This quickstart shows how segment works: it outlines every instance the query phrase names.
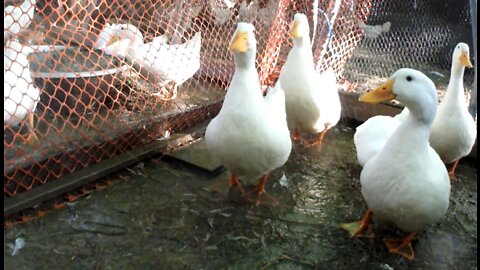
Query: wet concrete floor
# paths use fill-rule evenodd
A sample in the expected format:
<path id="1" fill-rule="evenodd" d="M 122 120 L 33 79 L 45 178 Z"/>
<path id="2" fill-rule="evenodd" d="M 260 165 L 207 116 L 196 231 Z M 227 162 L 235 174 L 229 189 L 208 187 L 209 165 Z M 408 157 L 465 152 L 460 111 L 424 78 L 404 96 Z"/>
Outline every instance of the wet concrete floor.
<path id="1" fill-rule="evenodd" d="M 367 209 L 360 192 L 359 176 L 362 169 L 357 163 L 352 137 L 355 129 L 339 124 L 326 137 L 323 145 L 309 148 L 296 145 L 286 165 L 274 171 L 267 185 L 267 191 L 279 200 L 279 206 L 253 206 L 227 200 L 226 193 L 229 172 L 212 175 L 177 162 L 168 162 L 157 157 L 111 176 L 120 180 L 114 185 L 83 198 L 62 209 L 52 211 L 44 217 L 31 222 L 4 229 L 4 269 L 386 269 L 477 269 L 477 170 L 473 160 L 462 160 L 457 169 L 458 181 L 453 183 L 449 210 L 444 219 L 417 234 L 413 246 L 417 257 L 412 261 L 388 252 L 381 241 L 385 236 L 404 236 L 403 232 L 384 226 L 378 226 L 376 239 L 350 239 L 347 233 L 338 227 L 339 223 L 359 220 Z M 192 156 L 202 157 L 202 147 L 197 145 L 189 151 Z"/>

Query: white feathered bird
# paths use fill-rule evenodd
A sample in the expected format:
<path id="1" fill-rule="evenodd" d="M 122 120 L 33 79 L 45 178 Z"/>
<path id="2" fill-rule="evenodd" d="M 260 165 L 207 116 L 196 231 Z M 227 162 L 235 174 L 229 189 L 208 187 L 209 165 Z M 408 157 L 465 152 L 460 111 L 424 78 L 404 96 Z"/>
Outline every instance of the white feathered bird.
<path id="1" fill-rule="evenodd" d="M 34 15 L 35 5 L 38 0 L 26 0 L 19 6 L 8 6 L 4 8 L 4 38 L 12 35 L 16 35 L 29 26 L 32 20 Z"/>
<path id="2" fill-rule="evenodd" d="M 383 84 L 371 91 L 363 94 L 359 100 L 363 102 L 374 103 L 396 99 L 409 108 L 411 113 L 401 122 L 376 153 L 367 160 L 363 167 L 360 177 L 362 194 L 369 208 L 362 222 L 342 224 L 341 227 L 347 230 L 354 236 L 359 236 L 364 229 L 371 230 L 372 215 L 388 223 L 392 223 L 404 231 L 409 233 L 405 238 L 397 239 L 383 239 L 390 252 L 405 256 L 410 259 L 414 259 L 414 253 L 410 244 L 416 232 L 440 220 L 445 214 L 448 208 L 451 187 L 447 171 L 439 156 L 429 144 L 430 129 L 437 110 L 437 94 L 435 86 L 431 80 L 422 73 L 416 70 L 403 68 L 397 71 Z M 366 137 L 361 143 L 367 147 L 377 139 L 374 135 L 369 141 Z M 373 133 L 380 131 L 381 126 L 371 126 L 374 130 L 369 131 Z M 356 140 L 355 145 L 358 149 L 359 145 Z"/>
<path id="3" fill-rule="evenodd" d="M 8 46 L 4 48 L 4 126 L 16 126 L 21 122 L 27 119 L 26 123 L 29 129 L 29 135 L 26 140 L 37 139 L 34 130 L 34 112 L 40 97 L 40 91 L 34 86 L 29 67 L 28 53 L 34 52 L 32 48 L 20 44 L 19 42 L 11 41 Z"/>
<path id="4" fill-rule="evenodd" d="M 167 44 L 165 36 L 158 36 L 148 43 L 144 43 L 143 35 L 138 28 L 130 24 L 107 24 L 106 28 L 101 33 L 97 44 L 103 47 L 107 53 L 115 55 L 123 56 L 139 66 L 138 68 L 140 73 L 150 80 L 164 84 L 172 82 L 177 86 L 182 84 L 193 76 L 200 69 L 201 32 L 197 32 L 191 39 L 181 44 Z M 104 41 L 110 35 L 109 41 L 105 44 Z"/>
<path id="5" fill-rule="evenodd" d="M 463 85 L 463 78 L 465 67 L 472 68 L 473 66 L 470 61 L 469 52 L 469 46 L 465 43 L 457 43 L 453 53 L 450 79 L 444 100 L 438 105 L 437 114 L 431 128 L 430 139 L 430 144 L 440 156 L 443 162 L 447 164 L 453 163 L 449 171 L 449 175 L 452 180 L 456 179 L 455 170 L 460 159 L 468 155 L 471 151 L 475 143 L 477 133 L 475 120 L 469 113 Z M 410 113 L 407 107 L 398 116 L 399 119 L 403 119 Z"/>
<path id="6" fill-rule="evenodd" d="M 270 172 L 284 164 L 288 159 L 292 146 L 286 119 L 285 104 L 285 95 L 278 81 L 274 88 L 270 88 L 267 97 L 263 97 L 255 64 L 256 48 L 256 40 L 254 34 L 254 25 L 247 23 L 239 23 L 229 46 L 234 56 L 235 64 L 235 71 L 219 114 L 210 122 L 206 130 L 205 137 L 207 148 L 231 173 L 230 183 L 231 187 L 238 186 L 243 193 L 239 179 L 249 184 L 256 183 L 261 176 L 252 198 L 247 195 L 247 199 L 258 203 L 273 203 L 277 201 L 266 194 L 264 186 Z"/>

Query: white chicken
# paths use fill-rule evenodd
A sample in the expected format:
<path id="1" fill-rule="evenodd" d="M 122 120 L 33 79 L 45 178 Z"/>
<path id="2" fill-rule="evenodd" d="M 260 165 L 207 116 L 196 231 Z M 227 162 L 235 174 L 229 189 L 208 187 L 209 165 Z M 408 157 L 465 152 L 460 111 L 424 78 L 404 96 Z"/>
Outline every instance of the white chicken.
<path id="1" fill-rule="evenodd" d="M 293 38 L 294 44 L 288 55 L 287 60 L 282 69 L 279 77 L 286 96 L 286 101 L 287 119 L 289 127 L 294 132 L 294 139 L 300 139 L 300 132 L 304 132 L 317 135 L 313 140 L 307 142 L 307 145 L 313 145 L 321 143 L 327 131 L 338 123 L 341 115 L 341 106 L 335 74 L 332 69 L 320 74 L 315 71 L 312 50 L 310 44 L 309 27 L 307 18 L 304 14 L 296 13 L 294 19 L 293 26 L 290 34 Z"/>

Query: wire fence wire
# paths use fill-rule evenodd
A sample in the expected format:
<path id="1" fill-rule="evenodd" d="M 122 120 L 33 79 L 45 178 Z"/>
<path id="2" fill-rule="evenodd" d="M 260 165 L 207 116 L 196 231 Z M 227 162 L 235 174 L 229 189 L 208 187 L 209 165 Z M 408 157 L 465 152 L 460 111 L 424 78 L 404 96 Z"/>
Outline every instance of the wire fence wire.
<path id="1" fill-rule="evenodd" d="M 298 0 L 181 0 L 112 1 L 104 0 L 31 0 L 17 1 L 5 0 L 4 23 L 4 108 L 4 197 L 11 197 L 123 153 L 152 141 L 166 139 L 170 135 L 215 115 L 222 101 L 234 69 L 232 56 L 227 48 L 238 21 L 250 22 L 256 27 L 257 47 L 257 65 L 262 86 L 274 83 L 292 45 L 288 35 L 294 13 L 301 12 L 307 14 L 314 39 L 312 47 L 317 70 L 322 71 L 330 67 L 336 72 L 338 81 L 347 85 L 342 90 L 350 90 L 370 83 L 372 78 L 385 77 L 398 68 L 406 66 L 442 73 L 448 78 L 448 70 L 453 47 L 459 40 L 472 44 L 469 4 L 448 5 L 451 1 L 422 1 Z"/>

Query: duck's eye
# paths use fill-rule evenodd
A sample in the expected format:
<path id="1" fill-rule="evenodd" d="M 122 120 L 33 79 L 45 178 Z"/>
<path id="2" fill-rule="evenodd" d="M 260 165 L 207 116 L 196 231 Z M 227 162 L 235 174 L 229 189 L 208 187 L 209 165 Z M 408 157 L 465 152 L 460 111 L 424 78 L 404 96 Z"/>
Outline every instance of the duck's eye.
<path id="1" fill-rule="evenodd" d="M 457 49 L 460 49 L 460 46 L 457 46 Z"/>
<path id="2" fill-rule="evenodd" d="M 406 79 L 407 81 L 411 81 L 414 79 L 410 76 L 407 76 Z"/>

